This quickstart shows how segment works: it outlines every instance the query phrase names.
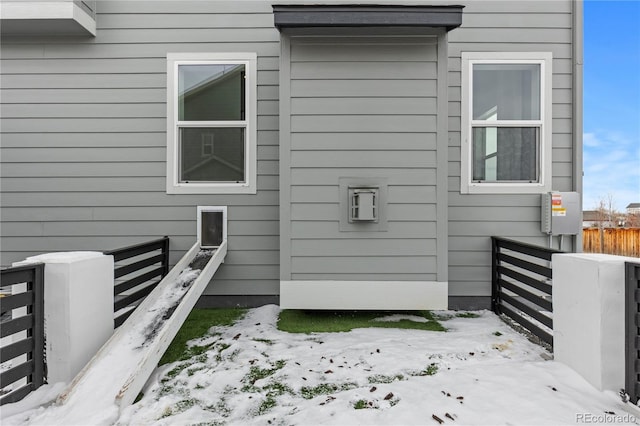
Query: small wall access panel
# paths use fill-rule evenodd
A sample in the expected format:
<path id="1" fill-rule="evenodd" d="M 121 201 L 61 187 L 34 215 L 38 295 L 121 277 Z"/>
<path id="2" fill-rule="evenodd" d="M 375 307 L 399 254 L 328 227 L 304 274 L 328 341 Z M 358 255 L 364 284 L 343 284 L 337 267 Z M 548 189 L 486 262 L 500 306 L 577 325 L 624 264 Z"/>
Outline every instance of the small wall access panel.
<path id="1" fill-rule="evenodd" d="M 575 235 L 580 232 L 582 223 L 579 192 L 554 192 L 542 194 L 541 229 L 543 233 L 551 235 Z"/>
<path id="2" fill-rule="evenodd" d="M 349 188 L 349 222 L 377 222 L 378 218 L 379 190 L 375 187 L 368 188 Z"/>
<path id="3" fill-rule="evenodd" d="M 197 238 L 201 248 L 215 248 L 220 247 L 223 241 L 227 239 L 227 206 L 198 206 L 197 211 Z"/>

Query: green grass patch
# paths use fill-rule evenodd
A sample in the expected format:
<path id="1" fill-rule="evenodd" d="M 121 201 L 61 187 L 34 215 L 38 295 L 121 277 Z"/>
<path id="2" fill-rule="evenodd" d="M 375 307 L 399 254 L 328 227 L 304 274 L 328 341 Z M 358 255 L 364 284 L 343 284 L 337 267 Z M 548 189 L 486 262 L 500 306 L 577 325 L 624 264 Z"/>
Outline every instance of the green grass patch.
<path id="1" fill-rule="evenodd" d="M 471 312 L 459 312 L 461 313 L 456 313 L 456 317 L 463 318 L 477 318 L 481 315 Z"/>
<path id="2" fill-rule="evenodd" d="M 273 341 L 269 339 L 258 338 L 254 338 L 251 340 L 258 342 L 263 343 L 269 346 L 273 345 L 274 343 Z"/>
<path id="3" fill-rule="evenodd" d="M 323 383 L 313 387 L 302 387 L 300 390 L 300 395 L 305 399 L 312 399 L 318 396 L 323 395 L 327 395 L 338 392 L 343 391 L 354 389 L 358 387 L 356 383 L 351 382 L 347 382 L 339 385 L 335 384 Z"/>
<path id="4" fill-rule="evenodd" d="M 160 360 L 159 365 L 161 365 L 190 358 L 191 356 L 200 354 L 210 348 L 206 347 L 200 347 L 194 346 L 193 349 L 187 347 L 187 341 L 204 336 L 212 326 L 225 326 L 230 325 L 241 318 L 245 314 L 246 310 L 237 308 L 228 308 L 226 309 L 193 309 Z"/>
<path id="5" fill-rule="evenodd" d="M 246 386 L 242 389 L 250 389 L 254 385 L 256 381 L 266 378 L 272 375 L 277 371 L 281 369 L 286 365 L 286 361 L 282 360 L 278 360 L 275 364 L 272 364 L 272 368 L 262 368 L 255 366 L 251 366 L 249 373 L 241 380 L 245 383 L 249 385 L 249 387 Z"/>
<path id="6" fill-rule="evenodd" d="M 435 375 L 438 371 L 439 367 L 436 363 L 432 363 L 424 369 L 419 371 L 416 371 L 409 373 L 412 376 L 431 376 Z"/>
<path id="7" fill-rule="evenodd" d="M 391 383 L 395 381 L 400 381 L 404 380 L 404 376 L 402 374 L 398 374 L 394 376 L 390 376 L 379 374 L 378 374 L 371 376 L 367 377 L 368 383 L 373 384 L 387 384 Z"/>
<path id="8" fill-rule="evenodd" d="M 370 408 L 368 402 L 365 400 L 360 399 L 362 400 L 357 400 L 354 404 L 354 409 L 358 410 L 361 409 L 365 409 Z"/>
<path id="9" fill-rule="evenodd" d="M 263 400 L 258 408 L 258 415 L 261 415 L 267 412 L 277 405 L 277 402 L 275 396 L 271 395 L 267 395 L 265 399 Z"/>
<path id="10" fill-rule="evenodd" d="M 190 365 L 192 364 L 189 363 L 181 363 L 177 365 L 174 368 L 167 372 L 161 380 L 161 383 L 165 383 L 169 381 L 177 376 L 186 368 Z"/>
<path id="11" fill-rule="evenodd" d="M 228 406 L 225 399 L 223 398 L 213 404 L 203 407 L 205 410 L 213 412 L 218 414 L 225 418 L 230 416 L 232 410 Z M 225 424 L 223 421 L 221 424 Z"/>
<path id="12" fill-rule="evenodd" d="M 271 382 L 262 388 L 263 391 L 266 391 L 266 395 L 264 400 L 263 400 L 258 408 L 258 414 L 261 415 L 267 412 L 277 405 L 277 397 L 286 393 L 290 394 L 294 393 L 292 389 L 288 386 L 282 383 L 278 382 Z"/>
<path id="13" fill-rule="evenodd" d="M 330 311 L 308 310 L 284 310 L 280 313 L 277 325 L 279 330 L 294 333 L 337 332 L 346 332 L 356 328 L 382 328 L 413 329 L 433 331 L 447 331 L 444 327 L 435 319 L 429 311 L 392 312 L 370 311 Z M 417 322 L 404 319 L 399 321 L 390 322 L 384 321 L 376 321 L 374 319 L 393 314 L 401 314 L 419 316 L 428 320 L 427 322 Z"/>

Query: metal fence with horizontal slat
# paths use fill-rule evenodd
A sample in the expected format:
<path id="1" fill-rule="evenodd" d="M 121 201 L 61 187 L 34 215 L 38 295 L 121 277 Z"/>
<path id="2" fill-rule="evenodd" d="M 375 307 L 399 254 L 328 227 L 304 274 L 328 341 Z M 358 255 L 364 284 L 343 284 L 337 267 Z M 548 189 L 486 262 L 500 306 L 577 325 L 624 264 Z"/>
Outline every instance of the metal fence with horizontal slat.
<path id="1" fill-rule="evenodd" d="M 3 369 L 0 375 L 1 390 L 0 405 L 18 401 L 45 383 L 46 366 L 45 361 L 44 330 L 44 264 L 34 264 L 9 268 L 1 270 L 1 284 L 3 288 L 12 288 L 12 294 L 8 295 L 4 294 L 0 299 L 0 312 L 2 317 L 0 321 L 0 361 Z"/>
<path id="2" fill-rule="evenodd" d="M 159 239 L 114 250 L 104 252 L 104 254 L 114 256 L 115 269 L 114 274 L 115 281 L 114 288 L 114 328 L 118 327 L 130 316 L 133 311 L 156 286 L 169 271 L 169 237 L 165 236 Z"/>
<path id="3" fill-rule="evenodd" d="M 626 321 L 625 328 L 625 389 L 633 403 L 637 404 L 640 394 L 640 263 L 625 262 L 625 301 L 626 299 L 625 314 Z"/>
<path id="4" fill-rule="evenodd" d="M 496 313 L 505 315 L 551 346 L 553 346 L 552 293 L 552 272 L 551 263 L 552 255 L 561 251 L 498 237 L 492 237 L 492 310 Z"/>

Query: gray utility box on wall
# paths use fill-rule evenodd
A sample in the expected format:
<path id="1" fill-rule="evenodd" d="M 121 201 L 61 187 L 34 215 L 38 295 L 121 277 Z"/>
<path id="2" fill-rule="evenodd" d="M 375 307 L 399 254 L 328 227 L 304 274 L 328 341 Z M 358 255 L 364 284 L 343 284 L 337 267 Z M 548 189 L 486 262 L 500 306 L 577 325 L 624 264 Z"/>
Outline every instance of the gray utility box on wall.
<path id="1" fill-rule="evenodd" d="M 581 231 L 582 225 L 582 219 L 580 201 L 580 194 L 576 192 L 553 192 L 542 194 L 541 229 L 543 233 L 551 235 L 576 235 Z"/>

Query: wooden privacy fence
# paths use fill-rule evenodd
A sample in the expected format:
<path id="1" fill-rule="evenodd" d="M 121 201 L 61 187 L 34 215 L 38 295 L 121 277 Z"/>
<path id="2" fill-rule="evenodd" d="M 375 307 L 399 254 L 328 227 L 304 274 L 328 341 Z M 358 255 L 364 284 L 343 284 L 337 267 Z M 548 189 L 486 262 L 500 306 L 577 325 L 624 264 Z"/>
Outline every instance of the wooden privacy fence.
<path id="1" fill-rule="evenodd" d="M 640 286 L 640 263 L 625 262 L 625 301 L 626 299 L 625 314 L 626 321 L 625 328 L 625 385 L 626 391 L 629 395 L 632 402 L 637 405 L 640 394 Z"/>
<path id="2" fill-rule="evenodd" d="M 1 391 L 0 405 L 17 401 L 42 385 L 45 381 L 44 313 L 44 263 L 8 268 L 1 271 L 1 287 L 13 286 L 12 294 L 0 297 L 0 312 L 2 316 L 0 323 L 0 361 L 3 367 L 0 377 Z M 19 289 L 19 284 L 23 285 L 23 289 Z"/>
<path id="3" fill-rule="evenodd" d="M 551 261 L 553 253 L 563 253 L 560 251 L 498 237 L 492 237 L 492 310 L 498 314 L 504 314 L 549 345 L 553 345 L 552 299 L 552 287 L 551 283 L 552 275 Z"/>
<path id="4" fill-rule="evenodd" d="M 605 228 L 601 230 L 597 228 L 583 229 L 583 251 L 587 253 L 602 253 L 626 256 L 640 257 L 640 228 Z"/>
<path id="5" fill-rule="evenodd" d="M 130 316 L 133 311 L 156 286 L 169 271 L 169 237 L 166 236 L 160 239 L 105 252 L 106 255 L 113 255 L 115 264 L 114 276 L 115 280 L 114 291 L 114 328 L 118 327 Z"/>

